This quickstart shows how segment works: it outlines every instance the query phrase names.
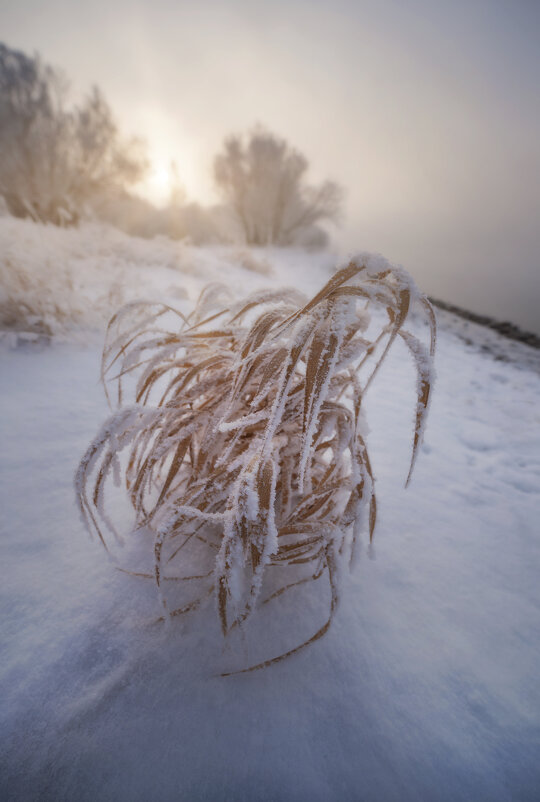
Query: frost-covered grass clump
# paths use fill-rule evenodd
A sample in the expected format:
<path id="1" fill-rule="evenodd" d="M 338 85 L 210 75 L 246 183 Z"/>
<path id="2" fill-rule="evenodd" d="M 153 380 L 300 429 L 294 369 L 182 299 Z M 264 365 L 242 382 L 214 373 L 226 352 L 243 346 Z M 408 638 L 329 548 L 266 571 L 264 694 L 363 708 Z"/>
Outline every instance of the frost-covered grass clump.
<path id="1" fill-rule="evenodd" d="M 408 347 L 417 370 L 417 406 L 409 478 L 420 446 L 432 383 L 432 366 L 435 344 L 435 322 L 431 306 L 404 271 L 389 268 L 375 271 L 354 260 L 342 269 L 309 302 L 294 290 L 263 291 L 224 307 L 223 288 L 212 284 L 203 291 L 193 312 L 188 317 L 166 305 L 140 302 L 124 306 L 110 321 L 103 356 L 103 378 L 107 393 L 113 390 L 116 408 L 86 452 L 75 479 L 83 519 L 108 548 L 111 537 L 121 539 L 104 499 L 108 479 L 124 483 L 136 517 L 132 535 L 142 538 L 152 556 L 152 572 L 164 610 L 163 618 L 186 614 L 214 594 L 224 636 L 254 614 L 258 605 L 273 602 L 290 588 L 303 583 L 329 583 L 329 618 L 318 630 L 294 648 L 248 668 L 261 668 L 293 653 L 321 637 L 329 628 L 339 598 L 338 563 L 351 559 L 364 524 L 372 538 L 376 519 L 374 479 L 368 454 L 362 400 L 395 339 L 400 336 Z M 427 346 L 403 326 L 414 304 L 426 312 L 431 338 Z M 180 607 L 173 604 L 171 588 L 179 584 L 193 591 Z"/>

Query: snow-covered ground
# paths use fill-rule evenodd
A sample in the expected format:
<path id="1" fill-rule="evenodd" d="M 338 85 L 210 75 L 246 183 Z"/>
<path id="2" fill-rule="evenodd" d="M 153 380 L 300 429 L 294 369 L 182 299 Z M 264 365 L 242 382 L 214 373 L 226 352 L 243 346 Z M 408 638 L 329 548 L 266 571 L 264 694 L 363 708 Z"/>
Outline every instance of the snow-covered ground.
<path id="1" fill-rule="evenodd" d="M 230 665 L 271 653 L 283 635 L 286 649 L 324 621 L 325 606 L 316 597 L 317 584 L 285 597 L 280 621 L 263 618 L 258 631 L 224 649 L 213 604 L 169 628 L 153 623 L 159 613 L 153 584 L 118 572 L 81 525 L 74 502 L 73 472 L 84 450 L 108 412 L 98 378 L 100 346 L 91 329 L 102 324 L 96 298 L 108 297 L 111 284 L 125 300 L 138 293 L 189 305 L 204 282 L 222 280 L 238 295 L 269 284 L 294 284 L 310 295 L 328 278 L 332 256 L 284 252 L 254 253 L 137 241 L 94 227 L 78 232 L 60 232 L 11 221 L 11 239 L 0 220 L 0 239 L 31 277 L 42 269 L 42 288 L 66 288 L 56 270 L 80 275 L 92 314 L 68 317 L 55 331 L 54 311 L 47 328 L 25 319 L 25 311 L 0 352 L 1 500 L 1 715 L 0 798 L 8 800 L 385 800 L 538 800 L 540 793 L 540 366 L 539 353 L 490 333 L 489 350 L 470 327 L 464 343 L 462 326 L 448 314 L 439 315 L 438 376 L 424 444 L 410 488 L 403 490 L 409 459 L 414 408 L 414 369 L 399 342 L 371 389 L 366 402 L 371 454 L 377 481 L 379 516 L 373 553 L 366 548 L 345 584 L 335 622 L 325 637 L 294 657 L 264 670 L 226 678 L 216 676 Z M 70 310 L 83 289 L 62 300 Z"/>

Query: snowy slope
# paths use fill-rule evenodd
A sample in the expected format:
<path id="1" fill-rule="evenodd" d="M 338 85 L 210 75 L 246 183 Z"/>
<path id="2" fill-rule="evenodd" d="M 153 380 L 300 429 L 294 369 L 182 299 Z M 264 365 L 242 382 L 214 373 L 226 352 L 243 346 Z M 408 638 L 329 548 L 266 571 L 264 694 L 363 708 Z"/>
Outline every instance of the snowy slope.
<path id="1" fill-rule="evenodd" d="M 437 359 L 438 378 L 425 441 L 410 488 L 402 489 L 409 458 L 414 402 L 414 373 L 404 349 L 398 346 L 371 388 L 367 403 L 371 451 L 379 498 L 379 518 L 372 555 L 366 550 L 345 585 L 338 614 L 327 636 L 298 655 L 266 670 L 224 679 L 217 672 L 295 643 L 324 620 L 325 604 L 309 588 L 298 610 L 291 592 L 279 621 L 263 617 L 261 629 L 223 649 L 213 605 L 168 628 L 153 623 L 159 614 L 153 585 L 116 571 L 97 542 L 91 542 L 78 517 L 73 496 L 73 470 L 107 410 L 98 379 L 99 345 L 93 341 L 26 344 L 16 335 L 0 353 L 2 454 L 0 472 L 2 594 L 0 696 L 2 700 L 0 798 L 19 800 L 535 800 L 540 791 L 540 539 L 540 373 L 534 350 L 496 338 L 497 355 L 464 342 L 450 315 L 442 318 Z M 331 256 L 273 252 L 251 255 L 272 265 L 272 276 L 238 266 L 238 253 L 190 250 L 190 264 L 204 265 L 199 274 L 174 267 L 145 267 L 140 253 L 153 243 L 130 243 L 139 260 L 133 284 L 158 298 L 178 284 L 188 297 L 177 299 L 187 306 L 204 281 L 222 279 L 239 295 L 268 284 L 294 284 L 310 294 L 326 280 Z M 118 269 L 129 272 L 122 243 Z M 59 331 L 60 339 L 69 340 L 70 326 Z M 175 246 L 161 242 L 161 256 Z"/>

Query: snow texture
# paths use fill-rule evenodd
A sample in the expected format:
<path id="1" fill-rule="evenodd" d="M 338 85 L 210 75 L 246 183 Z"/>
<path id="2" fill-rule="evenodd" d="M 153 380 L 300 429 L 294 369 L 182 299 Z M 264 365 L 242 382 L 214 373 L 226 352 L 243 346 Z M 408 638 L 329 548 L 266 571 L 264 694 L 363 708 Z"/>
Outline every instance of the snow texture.
<path id="1" fill-rule="evenodd" d="M 316 597 L 317 582 L 291 590 L 281 618 L 268 615 L 255 632 L 241 632 L 222 652 L 218 624 L 211 602 L 185 619 L 158 625 L 153 581 L 117 571 L 87 534 L 73 502 L 72 471 L 108 410 L 98 383 L 100 345 L 54 342 L 46 347 L 11 339 L 18 347 L 0 352 L 2 453 L 0 472 L 2 594 L 0 692 L 2 700 L 0 797 L 7 800 L 343 800 L 486 800 L 537 800 L 540 786 L 540 544 L 537 531 L 540 514 L 540 375 L 533 350 L 490 334 L 490 353 L 475 346 L 475 330 L 468 330 L 468 345 L 459 326 L 447 312 L 439 336 L 436 386 L 424 442 L 410 487 L 404 490 L 417 392 L 408 347 L 399 338 L 366 398 L 368 441 L 380 501 L 374 560 L 366 561 L 362 551 L 352 574 L 343 573 L 345 586 L 333 625 L 324 638 L 292 658 L 263 671 L 226 678 L 215 676 L 224 668 L 281 650 L 323 621 L 329 600 Z M 237 295 L 268 285 L 268 278 L 235 266 L 231 258 L 206 250 L 196 256 L 208 268 L 179 282 L 192 300 L 207 280 L 225 280 Z M 309 298 L 328 276 L 322 258 L 313 266 L 309 255 L 268 253 L 276 285 L 295 283 Z M 137 272 L 147 294 L 154 285 L 157 299 L 165 298 L 169 279 L 151 268 Z M 121 521 L 128 512 L 119 500 L 114 519 Z"/>

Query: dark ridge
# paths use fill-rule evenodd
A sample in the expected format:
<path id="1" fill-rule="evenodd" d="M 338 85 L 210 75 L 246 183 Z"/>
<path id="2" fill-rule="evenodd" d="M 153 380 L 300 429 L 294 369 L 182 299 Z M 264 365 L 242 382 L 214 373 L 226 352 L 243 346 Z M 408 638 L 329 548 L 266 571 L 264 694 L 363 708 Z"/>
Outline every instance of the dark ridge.
<path id="1" fill-rule="evenodd" d="M 540 337 L 533 333 L 524 331 L 514 324 L 506 321 L 502 322 L 489 317 L 474 313 L 455 305 L 430 297 L 429 299 L 433 305 L 457 315 L 464 319 L 489 328 L 510 339 L 524 343 L 535 348 L 540 349 Z"/>

